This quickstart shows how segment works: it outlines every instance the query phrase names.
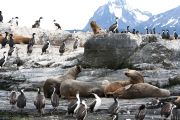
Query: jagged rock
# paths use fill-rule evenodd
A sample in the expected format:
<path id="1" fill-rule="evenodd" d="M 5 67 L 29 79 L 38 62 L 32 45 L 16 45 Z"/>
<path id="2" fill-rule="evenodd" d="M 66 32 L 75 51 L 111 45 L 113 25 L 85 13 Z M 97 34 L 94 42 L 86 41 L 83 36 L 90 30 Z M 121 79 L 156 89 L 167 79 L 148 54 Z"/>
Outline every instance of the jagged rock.
<path id="1" fill-rule="evenodd" d="M 124 66 L 127 66 L 127 61 L 132 54 L 134 54 L 134 53 L 140 44 L 142 40 L 140 36 L 135 35 L 128 33 L 129 34 L 125 34 L 117 33 L 119 34 L 114 34 L 108 33 L 110 34 L 106 34 L 98 36 L 93 37 L 88 40 L 87 41 L 84 46 L 85 47 L 84 54 L 83 62 L 84 66 L 89 67 L 87 66 L 93 67 L 110 68 L 114 69 L 121 68 Z"/>

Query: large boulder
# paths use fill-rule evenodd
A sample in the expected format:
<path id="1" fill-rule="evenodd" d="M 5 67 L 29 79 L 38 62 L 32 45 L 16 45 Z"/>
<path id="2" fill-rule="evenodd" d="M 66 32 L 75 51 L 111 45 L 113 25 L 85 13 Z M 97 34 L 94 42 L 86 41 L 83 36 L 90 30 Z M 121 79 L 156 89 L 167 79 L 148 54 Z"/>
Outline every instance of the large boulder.
<path id="1" fill-rule="evenodd" d="M 127 61 L 131 55 L 133 55 L 136 50 L 142 41 L 141 36 L 130 34 L 132 33 L 124 34 L 126 33 L 121 34 L 123 33 L 112 34 L 114 33 L 107 33 L 109 34 L 98 35 L 93 37 L 88 40 L 87 41 L 84 46 L 84 52 L 83 65 L 86 67 L 101 67 L 114 69 L 121 68 L 125 66 L 127 66 Z"/>

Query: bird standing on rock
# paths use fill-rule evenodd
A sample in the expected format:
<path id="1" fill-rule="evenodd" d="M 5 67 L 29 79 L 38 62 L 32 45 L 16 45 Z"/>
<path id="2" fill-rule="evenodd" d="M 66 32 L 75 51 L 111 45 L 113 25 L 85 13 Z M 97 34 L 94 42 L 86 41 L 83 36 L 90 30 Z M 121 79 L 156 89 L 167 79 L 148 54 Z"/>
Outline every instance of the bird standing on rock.
<path id="1" fill-rule="evenodd" d="M 10 48 L 14 47 L 14 43 L 13 34 L 10 34 L 9 37 L 9 46 Z"/>
<path id="2" fill-rule="evenodd" d="M 84 99 L 83 101 L 82 99 L 82 103 L 81 101 L 80 106 L 77 111 L 76 115 L 76 119 L 79 120 L 84 120 L 86 118 L 87 114 L 87 106 Z"/>
<path id="3" fill-rule="evenodd" d="M 3 54 L 3 58 L 0 59 L 0 65 L 2 69 L 2 66 L 6 63 L 7 57 L 8 56 L 4 54 L 6 54 L 6 51 L 4 51 Z"/>
<path id="4" fill-rule="evenodd" d="M 117 100 L 117 97 L 115 96 L 113 96 L 114 100 L 114 103 L 109 107 L 108 112 L 109 114 L 113 115 L 117 113 L 118 113 L 119 108 L 119 104 Z"/>
<path id="5" fill-rule="evenodd" d="M 78 93 L 77 91 L 76 96 L 77 99 L 70 102 L 69 106 L 68 104 L 68 109 L 67 110 L 69 115 L 72 114 L 73 116 L 74 112 L 75 114 L 80 105 L 80 101 L 79 92 Z"/>
<path id="6" fill-rule="evenodd" d="M 47 40 L 47 41 L 42 48 L 42 52 L 41 55 L 43 55 L 43 53 L 46 53 L 48 48 L 49 48 L 50 44 L 49 40 Z"/>
<path id="7" fill-rule="evenodd" d="M 78 40 L 77 38 L 74 42 L 73 47 L 74 50 L 77 49 L 78 45 Z"/>
<path id="8" fill-rule="evenodd" d="M 118 29 L 118 17 L 116 17 L 116 22 L 109 27 L 109 31 L 113 32 L 114 33 L 118 33 L 119 32 Z"/>
<path id="9" fill-rule="evenodd" d="M 21 89 L 20 92 L 20 94 L 17 99 L 17 106 L 21 111 L 22 114 L 22 111 L 26 105 L 26 98 L 24 94 L 24 89 Z"/>
<path id="10" fill-rule="evenodd" d="M 12 54 L 14 50 L 15 47 L 11 47 L 10 49 L 9 47 L 8 56 L 12 56 Z"/>
<path id="11" fill-rule="evenodd" d="M 146 113 L 146 108 L 144 104 L 142 104 L 139 108 L 136 114 L 135 115 L 135 119 L 138 120 L 144 120 Z"/>
<path id="12" fill-rule="evenodd" d="M 54 24 L 57 28 L 57 29 L 61 30 L 61 28 L 60 24 L 55 21 L 57 20 L 53 20 Z"/>
<path id="13" fill-rule="evenodd" d="M 8 41 L 8 32 L 5 32 L 5 36 L 2 41 L 1 44 L 2 45 L 1 50 L 3 47 L 4 49 Z"/>
<path id="14" fill-rule="evenodd" d="M 57 108 L 59 105 L 59 96 L 56 92 L 56 88 L 54 86 L 53 94 L 51 96 L 51 103 L 54 109 L 53 110 L 53 111 L 57 110 Z"/>
<path id="15" fill-rule="evenodd" d="M 40 88 L 38 88 L 38 92 L 36 97 L 34 101 L 34 104 L 36 108 L 38 111 L 38 113 L 43 114 L 44 112 L 44 110 L 43 110 L 45 107 L 45 99 L 44 95 L 41 94 L 41 92 Z"/>
<path id="16" fill-rule="evenodd" d="M 17 101 L 16 97 L 17 95 L 16 96 L 16 91 L 14 90 L 12 90 L 9 97 L 10 103 L 12 106 L 12 108 L 14 108 Z"/>
<path id="17" fill-rule="evenodd" d="M 66 47 L 65 41 L 63 41 L 63 42 L 60 46 L 59 51 L 61 57 L 65 51 L 65 47 Z"/>
<path id="18" fill-rule="evenodd" d="M 161 112 L 161 118 L 164 120 L 165 120 L 172 115 L 172 112 L 175 107 L 176 109 L 176 105 L 172 104 L 174 103 L 168 102 L 166 103 L 162 106 L 161 110 L 160 114 Z"/>

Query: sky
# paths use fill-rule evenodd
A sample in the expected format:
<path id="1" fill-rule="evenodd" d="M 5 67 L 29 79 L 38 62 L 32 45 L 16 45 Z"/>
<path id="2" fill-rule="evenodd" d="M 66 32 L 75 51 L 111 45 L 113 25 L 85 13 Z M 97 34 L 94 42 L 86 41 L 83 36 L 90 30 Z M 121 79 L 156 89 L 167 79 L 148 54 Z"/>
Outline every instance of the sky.
<path id="1" fill-rule="evenodd" d="M 105 4 L 105 3 L 110 0 L 0 0 L 1 5 L 0 10 L 1 10 L 4 17 L 4 22 L 7 22 L 13 17 L 19 16 L 19 26 L 24 26 L 31 27 L 35 20 L 37 20 L 41 15 L 44 19 L 41 22 L 41 28 L 48 29 L 55 29 L 53 24 L 53 20 L 56 19 L 57 22 L 61 24 L 62 29 L 66 30 L 75 29 L 82 29 L 87 23 L 91 16 L 92 17 L 94 12 L 101 6 Z M 180 0 L 127 0 L 129 6 L 133 8 L 137 8 L 144 11 L 148 11 L 154 14 L 156 14 L 167 11 L 168 10 L 176 7 L 180 5 Z"/>

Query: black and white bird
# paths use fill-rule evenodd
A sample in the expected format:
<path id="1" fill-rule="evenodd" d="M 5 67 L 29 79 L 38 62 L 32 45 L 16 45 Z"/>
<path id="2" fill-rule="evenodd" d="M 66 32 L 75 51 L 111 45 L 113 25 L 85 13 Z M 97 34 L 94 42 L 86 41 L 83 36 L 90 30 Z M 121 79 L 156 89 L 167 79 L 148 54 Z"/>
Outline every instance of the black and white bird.
<path id="1" fill-rule="evenodd" d="M 66 46 L 65 41 L 63 41 L 60 46 L 59 50 L 60 56 L 63 55 L 63 54 L 65 51 Z"/>
<path id="2" fill-rule="evenodd" d="M 170 39 L 170 37 L 169 30 L 166 30 L 166 39 Z"/>
<path id="3" fill-rule="evenodd" d="M 28 44 L 31 44 L 33 46 L 35 43 L 35 37 L 36 33 L 33 33 L 31 39 L 30 39 Z"/>
<path id="4" fill-rule="evenodd" d="M 81 101 L 80 106 L 77 111 L 76 116 L 76 120 L 84 120 L 86 118 L 87 114 L 87 106 L 84 99 L 83 101 L 82 99 L 82 103 Z"/>
<path id="5" fill-rule="evenodd" d="M 78 109 L 80 105 L 80 101 L 79 92 L 78 93 L 77 91 L 76 96 L 77 99 L 70 102 L 69 106 L 68 104 L 68 109 L 67 110 L 69 115 L 72 114 L 72 115 L 77 112 L 77 108 Z"/>
<path id="6" fill-rule="evenodd" d="M 119 32 L 118 29 L 118 17 L 116 17 L 116 22 L 109 27 L 109 31 L 113 32 L 114 33 L 118 33 Z"/>
<path id="7" fill-rule="evenodd" d="M 50 47 L 50 43 L 48 39 L 47 42 L 43 45 L 42 50 L 41 56 L 42 55 L 44 54 L 42 53 L 46 53 L 48 48 Z"/>
<path id="8" fill-rule="evenodd" d="M 3 57 L 0 59 L 0 63 L 1 69 L 2 67 L 6 62 L 7 58 L 6 51 L 4 51 L 3 53 Z"/>
<path id="9" fill-rule="evenodd" d="M 149 34 L 149 30 L 150 29 L 146 28 L 146 34 Z"/>
<path id="10" fill-rule="evenodd" d="M 9 46 L 10 48 L 14 47 L 14 43 L 13 34 L 10 34 L 9 37 Z"/>
<path id="11" fill-rule="evenodd" d="M 166 39 L 165 30 L 162 30 L 162 34 L 161 35 L 162 39 Z"/>
<path id="12" fill-rule="evenodd" d="M 32 53 L 33 49 L 33 45 L 29 43 L 27 46 L 27 54 L 30 55 Z"/>
<path id="13" fill-rule="evenodd" d="M 54 24 L 57 28 L 57 29 L 61 30 L 61 28 L 60 24 L 55 21 L 57 20 L 53 20 Z"/>
<path id="14" fill-rule="evenodd" d="M 1 45 L 2 45 L 1 50 L 3 47 L 4 49 L 8 41 L 8 32 L 5 32 L 5 36 L 2 40 Z"/>
<path id="15" fill-rule="evenodd" d="M 138 120 L 144 120 L 146 113 L 146 107 L 143 103 L 138 109 L 137 113 L 135 115 L 135 119 Z"/>
<path id="16" fill-rule="evenodd" d="M 89 106 L 90 112 L 96 112 L 99 108 L 101 105 L 101 98 L 97 95 L 98 94 L 92 93 L 94 95 L 95 99 Z"/>
<path id="17" fill-rule="evenodd" d="M 12 90 L 9 97 L 10 102 L 10 106 L 11 104 L 13 109 L 14 108 L 17 101 L 16 95 L 17 97 L 17 95 L 15 90 Z"/>
<path id="18" fill-rule="evenodd" d="M 73 47 L 74 50 L 78 48 L 78 40 L 77 38 L 74 42 Z"/>
<path id="19" fill-rule="evenodd" d="M 133 28 L 132 34 L 136 34 L 136 30 L 134 29 Z"/>
<path id="20" fill-rule="evenodd" d="M 16 58 L 14 62 L 12 63 L 17 65 L 17 69 L 18 71 L 19 67 L 23 65 L 24 63 L 23 59 L 22 61 L 21 58 L 19 56 L 19 52 L 18 54 L 19 49 L 20 48 L 16 47 Z"/>
<path id="21" fill-rule="evenodd" d="M 34 104 L 36 108 L 38 111 L 38 113 L 43 114 L 44 113 L 45 103 L 45 99 L 44 95 L 41 94 L 41 90 L 42 89 L 38 88 L 38 92 L 36 97 L 34 101 Z"/>
<path id="22" fill-rule="evenodd" d="M 35 21 L 35 22 L 32 26 L 32 28 L 39 28 L 40 26 L 40 22 L 42 18 L 43 20 L 43 17 L 40 17 L 39 19 Z"/>
<path id="23" fill-rule="evenodd" d="M 13 51 L 14 53 L 14 48 L 16 47 L 10 47 L 8 51 L 8 56 L 12 56 Z"/>
<path id="24" fill-rule="evenodd" d="M 24 89 L 21 89 L 20 92 L 20 94 L 17 98 L 17 106 L 21 111 L 22 113 L 22 111 L 26 105 L 26 98 L 24 94 Z"/>
<path id="25" fill-rule="evenodd" d="M 53 94 L 51 96 L 51 103 L 53 107 L 53 111 L 56 110 L 57 110 L 57 108 L 59 105 L 59 96 L 56 91 L 56 88 L 54 86 Z"/>
<path id="26" fill-rule="evenodd" d="M 130 32 L 129 28 L 131 27 L 129 26 L 127 26 L 126 31 L 126 33 L 129 33 Z"/>
<path id="27" fill-rule="evenodd" d="M 109 107 L 108 112 L 109 114 L 113 115 L 117 113 L 118 113 L 119 108 L 119 104 L 117 100 L 117 97 L 115 96 L 113 96 L 114 100 L 114 103 Z"/>
<path id="28" fill-rule="evenodd" d="M 161 118 L 164 120 L 165 120 L 172 115 L 172 112 L 175 107 L 176 109 L 176 105 L 172 104 L 174 103 L 168 102 L 166 103 L 162 106 L 160 114 L 161 114 Z"/>
<path id="29" fill-rule="evenodd" d="M 175 29 L 174 32 L 174 38 L 177 39 L 178 39 L 178 35 Z"/>

